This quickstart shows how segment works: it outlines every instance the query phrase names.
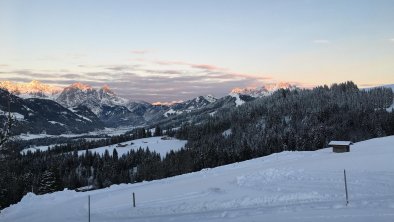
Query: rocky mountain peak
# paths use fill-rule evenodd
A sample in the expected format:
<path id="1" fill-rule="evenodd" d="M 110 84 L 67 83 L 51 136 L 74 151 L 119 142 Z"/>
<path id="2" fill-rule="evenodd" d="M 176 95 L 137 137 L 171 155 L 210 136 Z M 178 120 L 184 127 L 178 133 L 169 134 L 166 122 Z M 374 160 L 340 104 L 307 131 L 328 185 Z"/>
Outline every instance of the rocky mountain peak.
<path id="1" fill-rule="evenodd" d="M 77 89 L 82 91 L 86 91 L 94 89 L 92 87 L 86 84 L 84 84 L 80 82 L 75 82 L 77 83 L 74 83 L 68 87 L 64 88 L 67 89 Z"/>
<path id="2" fill-rule="evenodd" d="M 28 83 L 20 83 L 8 81 L 0 81 L 0 88 L 2 88 L 14 94 L 24 98 L 39 97 L 45 98 L 48 97 L 52 97 L 58 94 L 62 91 L 62 88 L 45 84 L 44 85 L 41 81 L 34 80 Z"/>

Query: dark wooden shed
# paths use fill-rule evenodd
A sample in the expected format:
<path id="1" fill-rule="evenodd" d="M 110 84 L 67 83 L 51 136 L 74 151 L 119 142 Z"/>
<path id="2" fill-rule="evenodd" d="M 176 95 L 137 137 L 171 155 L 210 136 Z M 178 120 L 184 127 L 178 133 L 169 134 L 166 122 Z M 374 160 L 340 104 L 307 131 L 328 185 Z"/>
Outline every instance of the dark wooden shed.
<path id="1" fill-rule="evenodd" d="M 350 145 L 354 144 L 350 141 L 331 141 L 328 145 L 332 147 L 333 147 L 333 152 L 337 153 L 350 152 Z"/>

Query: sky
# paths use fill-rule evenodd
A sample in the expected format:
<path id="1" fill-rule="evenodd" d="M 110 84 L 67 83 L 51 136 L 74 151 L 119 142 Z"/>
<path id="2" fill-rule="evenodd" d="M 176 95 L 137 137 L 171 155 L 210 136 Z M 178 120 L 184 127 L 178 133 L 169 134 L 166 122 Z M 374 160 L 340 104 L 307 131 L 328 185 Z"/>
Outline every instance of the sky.
<path id="1" fill-rule="evenodd" d="M 287 82 L 303 87 L 337 83 L 351 80 L 362 87 L 394 83 L 394 1 L 372 0 L 275 0 L 186 0 L 115 0 L 55 0 L 0 0 L 0 80 L 28 82 L 34 79 L 64 87 L 74 82 L 81 82 L 97 87 L 107 84 L 119 95 L 132 99 L 153 102 L 165 102 L 189 99 L 199 95 L 211 94 L 218 97 L 228 94 L 234 87 L 257 87 L 268 83 Z"/>

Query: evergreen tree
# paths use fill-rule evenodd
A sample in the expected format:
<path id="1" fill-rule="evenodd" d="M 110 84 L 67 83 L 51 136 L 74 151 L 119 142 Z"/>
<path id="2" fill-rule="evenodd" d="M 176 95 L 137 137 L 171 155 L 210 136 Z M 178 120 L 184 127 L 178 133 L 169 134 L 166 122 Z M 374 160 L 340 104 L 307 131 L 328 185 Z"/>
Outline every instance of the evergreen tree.
<path id="1" fill-rule="evenodd" d="M 162 136 L 163 134 L 161 129 L 159 125 L 158 125 L 155 127 L 154 136 Z"/>
<path id="2" fill-rule="evenodd" d="M 56 181 L 57 183 L 54 173 L 48 170 L 46 170 L 41 176 L 38 191 L 39 194 L 51 193 L 56 191 L 57 190 Z"/>
<path id="3" fill-rule="evenodd" d="M 115 161 L 119 160 L 118 159 L 118 153 L 116 149 L 114 149 L 113 152 L 112 156 Z"/>

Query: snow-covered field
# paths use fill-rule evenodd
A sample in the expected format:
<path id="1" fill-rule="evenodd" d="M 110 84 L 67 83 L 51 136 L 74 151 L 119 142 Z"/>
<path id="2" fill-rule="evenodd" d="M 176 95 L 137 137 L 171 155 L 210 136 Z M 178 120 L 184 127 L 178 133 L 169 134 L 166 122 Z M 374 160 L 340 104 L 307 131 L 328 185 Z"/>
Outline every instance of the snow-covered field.
<path id="1" fill-rule="evenodd" d="M 116 149 L 118 153 L 118 157 L 124 154 L 131 150 L 137 150 L 141 147 L 143 149 L 149 148 L 150 151 L 154 151 L 158 153 L 163 157 L 165 157 L 166 153 L 172 150 L 176 151 L 184 147 L 187 142 L 186 140 L 180 140 L 173 138 L 168 139 L 163 141 L 162 137 L 151 137 L 149 138 L 139 139 L 121 143 L 123 145 L 128 145 L 124 147 L 118 147 L 118 145 L 112 145 L 98 148 L 94 149 L 90 149 L 91 152 L 100 154 L 100 155 L 104 154 L 105 150 L 108 150 L 110 155 L 112 155 L 114 149 Z M 78 154 L 81 155 L 86 151 L 79 151 Z"/>
<path id="2" fill-rule="evenodd" d="M 35 152 L 39 150 L 42 151 L 47 151 L 48 149 L 53 147 L 57 145 L 58 144 L 53 144 L 55 145 L 45 146 L 35 146 L 23 149 L 23 150 L 19 152 L 22 154 L 27 154 L 28 152 L 29 151 L 34 153 Z M 60 143 L 59 145 L 61 145 Z"/>
<path id="3" fill-rule="evenodd" d="M 394 222 L 394 136 L 390 136 L 357 143 L 351 147 L 351 153 L 333 153 L 330 148 L 312 152 L 284 152 L 256 159 L 161 180 L 132 184 L 118 185 L 105 189 L 81 193 L 66 190 L 61 192 L 39 196 L 30 193 L 23 198 L 21 202 L 3 210 L 0 215 L 0 222 L 26 221 L 30 222 L 53 221 L 88 221 L 88 195 L 91 195 L 91 221 L 173 221 L 178 222 L 193 221 L 260 221 L 341 221 L 345 222 L 375 221 Z M 347 171 L 348 186 L 350 203 L 346 207 L 343 170 Z M 136 194 L 136 208 L 132 207 L 132 192 Z"/>
<path id="4" fill-rule="evenodd" d="M 16 137 L 19 139 L 24 140 L 28 140 L 40 138 L 62 137 L 70 138 L 79 137 L 85 137 L 101 135 L 114 136 L 120 135 L 126 133 L 126 132 L 131 130 L 136 127 L 131 126 L 127 127 L 126 125 L 125 127 L 111 128 L 104 128 L 104 129 L 91 132 L 84 134 L 69 134 L 53 135 L 44 133 L 40 134 L 21 134 Z"/>
<path id="5" fill-rule="evenodd" d="M 162 137 L 152 137 L 148 138 L 133 140 L 121 143 L 119 143 L 126 146 L 122 147 L 118 146 L 118 144 L 101 147 L 100 148 L 90 149 L 91 152 L 100 154 L 101 155 L 105 153 L 105 150 L 108 150 L 110 155 L 112 155 L 114 149 L 116 149 L 118 153 L 118 157 L 124 154 L 131 150 L 137 150 L 141 147 L 143 149 L 149 148 L 150 151 L 154 151 L 158 153 L 164 158 L 166 154 L 172 150 L 176 151 L 184 147 L 187 142 L 186 140 L 180 140 L 173 138 L 163 140 Z M 28 151 L 35 152 L 38 150 L 42 151 L 46 151 L 49 147 L 53 148 L 56 144 L 48 146 L 37 146 L 24 149 L 20 152 L 25 155 Z M 87 151 L 82 150 L 77 152 L 80 155 L 84 154 Z M 97 138 L 95 138 L 85 139 L 88 140 L 93 140 Z"/>

